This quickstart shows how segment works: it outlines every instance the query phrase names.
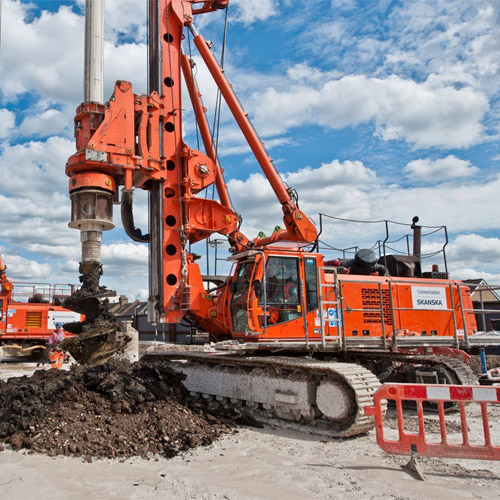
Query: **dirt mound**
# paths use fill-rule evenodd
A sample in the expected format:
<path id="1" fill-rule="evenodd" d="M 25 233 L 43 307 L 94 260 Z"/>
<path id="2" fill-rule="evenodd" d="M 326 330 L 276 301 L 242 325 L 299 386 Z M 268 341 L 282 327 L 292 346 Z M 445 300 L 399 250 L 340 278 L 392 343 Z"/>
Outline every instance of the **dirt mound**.
<path id="1" fill-rule="evenodd" d="M 112 359 L 106 363 L 88 368 L 75 367 L 70 371 L 42 370 L 35 372 L 32 377 L 11 378 L 6 382 L 0 380 L 0 442 L 8 443 L 15 449 L 25 448 L 51 456 L 60 455 L 80 455 L 89 460 L 93 457 L 116 457 L 147 456 L 157 453 L 169 458 L 180 452 L 199 445 L 207 445 L 220 435 L 231 431 L 227 421 L 222 421 L 201 404 L 190 400 L 187 392 L 182 383 L 183 376 L 160 364 L 134 363 Z"/>

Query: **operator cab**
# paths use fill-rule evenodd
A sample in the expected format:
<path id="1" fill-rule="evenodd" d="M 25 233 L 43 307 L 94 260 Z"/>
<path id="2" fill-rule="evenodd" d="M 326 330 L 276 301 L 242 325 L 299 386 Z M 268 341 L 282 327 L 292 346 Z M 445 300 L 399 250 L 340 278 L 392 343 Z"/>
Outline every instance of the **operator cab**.
<path id="1" fill-rule="evenodd" d="M 270 252 L 257 251 L 253 253 L 249 252 L 238 262 L 230 290 L 231 295 L 230 306 L 232 328 L 233 334 L 248 335 L 271 334 L 272 331 L 284 333 L 284 326 L 290 331 L 293 322 L 295 323 L 292 330 L 303 336 L 307 322 L 306 315 L 318 308 L 318 285 L 317 260 L 321 255 L 295 252 L 287 254 L 274 255 Z"/>

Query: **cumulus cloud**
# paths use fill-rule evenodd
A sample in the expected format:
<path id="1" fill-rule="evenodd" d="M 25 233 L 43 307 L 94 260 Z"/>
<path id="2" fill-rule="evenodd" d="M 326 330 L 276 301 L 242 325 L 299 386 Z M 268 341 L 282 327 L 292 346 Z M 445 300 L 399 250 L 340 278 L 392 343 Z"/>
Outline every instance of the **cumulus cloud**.
<path id="1" fill-rule="evenodd" d="M 83 17 L 75 13 L 69 7 L 61 6 L 55 14 L 43 10 L 39 18 L 30 21 L 30 4 L 12 0 L 7 0 L 3 2 L 2 21 L 2 90 L 4 97 L 12 99 L 25 92 L 35 92 L 43 96 L 54 96 L 58 99 L 73 101 L 82 85 L 83 65 L 74 64 L 78 60 L 83 61 L 83 37 L 77 34 L 83 34 Z"/>
<path id="2" fill-rule="evenodd" d="M 116 243 L 104 244 L 102 247 L 102 260 L 103 264 L 109 271 L 114 272 L 125 278 L 130 275 L 138 275 L 147 273 L 148 253 L 148 246 L 143 244 L 135 244 L 131 242 L 129 243 Z"/>
<path id="3" fill-rule="evenodd" d="M 50 265 L 37 262 L 38 261 L 31 260 L 15 254 L 9 254 L 4 252 L 2 255 L 3 262 L 8 266 L 8 276 L 11 281 L 27 281 L 46 280 L 50 277 L 52 270 Z"/>
<path id="4" fill-rule="evenodd" d="M 445 181 L 450 179 L 471 177 L 478 173 L 479 169 L 472 165 L 470 161 L 460 159 L 453 155 L 448 155 L 447 157 L 435 160 L 427 159 L 420 159 L 409 162 L 403 170 L 411 180 L 416 181 L 434 182 L 439 181 Z"/>
<path id="5" fill-rule="evenodd" d="M 20 135 L 26 137 L 47 137 L 53 135 L 58 135 L 65 132 L 69 136 L 73 131 L 73 126 L 71 113 L 65 113 L 57 109 L 51 108 L 36 114 L 26 116 L 17 130 L 16 129 L 15 135 Z"/>
<path id="6" fill-rule="evenodd" d="M 436 87 L 425 82 L 420 83 L 395 76 L 384 78 L 368 78 L 362 75 L 352 75 L 327 81 L 320 86 L 291 85 L 289 89 L 281 91 L 270 88 L 253 96 L 256 122 L 269 134 L 281 134 L 291 128 L 311 124 L 337 129 L 371 122 L 375 124 L 376 132 L 383 140 L 404 139 L 420 148 L 436 146 L 462 148 L 479 142 L 482 138 L 483 127 L 481 121 L 488 108 L 488 99 L 481 93 L 468 88 Z"/>
<path id="7" fill-rule="evenodd" d="M 0 139 L 8 137 L 12 131 L 15 125 L 15 113 L 6 109 L 0 109 Z"/>
<path id="8" fill-rule="evenodd" d="M 490 267 L 494 263 L 495 267 L 500 266 L 500 239 L 495 237 L 486 237 L 472 233 L 458 235 L 452 242 L 447 249 L 447 254 L 451 262 L 455 263 L 459 262 L 463 264 L 467 263 L 470 266 L 475 266 L 484 268 L 486 266 Z"/>
<path id="9" fill-rule="evenodd" d="M 277 0 L 232 0 L 231 5 L 236 7 L 237 15 L 237 20 L 245 24 L 250 24 L 256 21 L 262 21 L 277 14 L 277 10 L 278 4 Z"/>
<path id="10" fill-rule="evenodd" d="M 367 215 L 369 210 L 368 197 L 366 192 L 376 179 L 376 174 L 358 161 L 349 161 L 341 162 L 335 160 L 316 168 L 306 167 L 295 172 L 284 173 L 282 177 L 285 182 L 300 193 L 300 206 L 309 216 L 314 217 L 319 211 L 342 216 Z M 258 231 L 263 230 L 269 234 L 276 225 L 283 225 L 281 208 L 268 182 L 262 174 L 252 174 L 246 180 L 232 179 L 228 181 L 228 188 L 238 210 L 243 214 L 244 222 L 243 230 L 247 232 L 248 236 L 255 237 Z"/>
<path id="11" fill-rule="evenodd" d="M 2 179 L 1 191 L 6 195 L 21 197 L 28 192 L 32 192 L 50 195 L 56 191 L 67 192 L 67 179 L 64 174 L 64 167 L 69 157 L 75 150 L 74 142 L 68 139 L 55 136 L 45 141 L 31 141 L 26 143 L 13 145 L 6 145 L 0 153 L 0 174 Z"/>
<path id="12" fill-rule="evenodd" d="M 83 97 L 84 17 L 67 6 L 60 6 L 56 12 L 42 11 L 40 16 L 34 19 L 31 13 L 32 4 L 13 0 L 4 0 L 2 15 L 2 41 L 1 84 L 3 99 L 14 102 L 26 93 L 50 102 L 57 103 L 67 115 L 60 117 L 61 123 L 57 124 L 56 111 L 45 111 L 38 117 L 29 115 L 20 131 L 39 136 L 45 124 L 49 125 L 51 133 L 59 133 L 66 125 L 68 131 L 72 131 L 71 118 L 68 125 L 68 119 Z M 107 2 L 105 53 L 105 96 L 111 96 L 116 79 L 131 80 L 137 93 L 146 91 L 147 64 L 146 47 L 142 25 L 146 23 L 145 2 L 128 1 L 124 2 L 113 1 Z"/>
<path id="13" fill-rule="evenodd" d="M 484 278 L 490 285 L 500 285 L 500 255 L 500 239 L 496 237 L 488 237 L 473 232 L 469 232 L 464 234 L 460 234 L 453 238 L 446 249 L 446 253 L 449 272 L 453 278 L 463 280 Z M 424 252 L 429 250 L 429 246 L 423 247 Z"/>
<path id="14" fill-rule="evenodd" d="M 413 216 L 418 215 L 422 224 L 430 226 L 447 225 L 450 233 L 457 234 L 462 232 L 500 230 L 500 215 L 491 209 L 491 200 L 495 198 L 500 189 L 500 176 L 474 181 L 437 181 L 431 186 L 421 187 L 415 186 L 403 187 L 377 178 L 376 173 L 359 162 L 341 162 L 335 160 L 317 168 L 307 167 L 292 173 L 285 173 L 282 179 L 299 192 L 301 208 L 311 217 L 317 221 L 317 214 L 321 212 L 332 216 L 360 220 L 393 220 L 410 224 Z M 242 213 L 244 221 L 243 230 L 253 237 L 260 229 L 269 233 L 277 223 L 282 225 L 282 215 L 279 204 L 265 178 L 260 174 L 253 174 L 244 180 L 230 179 L 228 185 L 237 209 Z M 383 225 L 363 225 L 349 224 L 338 221 L 330 221 L 322 237 L 325 241 L 338 247 L 347 247 L 353 245 L 371 246 L 376 240 L 385 237 Z M 400 235 L 398 227 L 392 227 L 391 232 L 392 236 Z"/>

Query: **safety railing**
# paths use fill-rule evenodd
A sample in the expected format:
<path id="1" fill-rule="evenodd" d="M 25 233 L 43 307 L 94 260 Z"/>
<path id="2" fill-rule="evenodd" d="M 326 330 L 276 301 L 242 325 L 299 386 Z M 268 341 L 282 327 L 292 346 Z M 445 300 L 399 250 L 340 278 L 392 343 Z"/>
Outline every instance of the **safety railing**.
<path id="1" fill-rule="evenodd" d="M 426 280 L 425 285 L 430 285 L 438 287 L 447 288 L 451 304 L 447 307 L 439 311 L 449 316 L 453 326 L 453 342 L 455 347 L 459 349 L 462 338 L 468 348 L 468 334 L 466 316 L 466 312 L 463 306 L 462 295 L 460 289 L 460 285 L 445 282 L 438 280 Z M 392 317 L 397 318 L 393 312 L 414 311 L 414 308 L 406 307 L 394 307 L 393 291 L 393 283 L 389 281 L 389 285 L 391 304 Z M 392 340 L 395 348 L 398 342 L 396 322 L 394 318 L 393 325 L 393 335 Z M 461 317 L 463 329 L 459 332 L 457 317 L 457 308 Z M 409 285 L 415 285 L 415 280 L 403 280 L 399 279 L 397 283 L 406 283 Z M 430 308 L 421 308 L 420 311 L 435 311 Z M 456 303 L 454 290 L 457 292 L 458 304 Z M 399 327 L 404 329 L 404 324 Z"/>
<path id="2" fill-rule="evenodd" d="M 462 344 L 469 348 L 469 337 L 470 333 L 467 328 L 467 315 L 474 314 L 474 310 L 465 308 L 463 302 L 460 288 L 463 284 L 450 283 L 439 280 L 425 280 L 425 286 L 434 286 L 447 289 L 447 298 L 450 302 L 449 306 L 438 311 L 436 309 L 421 307 L 418 311 L 425 311 L 438 312 L 447 316 L 452 329 L 451 335 L 442 335 L 433 337 L 429 335 L 422 337 L 400 336 L 400 332 L 405 331 L 406 327 L 399 314 L 408 311 L 416 311 L 414 307 L 402 307 L 398 305 L 397 291 L 396 286 L 401 284 L 416 285 L 415 281 L 410 279 L 406 280 L 399 278 L 396 283 L 388 279 L 386 283 L 375 283 L 379 307 L 366 307 L 356 308 L 344 302 L 343 295 L 343 287 L 353 284 L 366 284 L 364 279 L 355 280 L 351 279 L 345 280 L 336 275 L 335 280 L 339 300 L 340 316 L 345 317 L 347 313 L 377 313 L 380 319 L 382 336 L 378 337 L 370 337 L 369 341 L 379 339 L 381 347 L 386 348 L 390 340 L 392 348 L 397 348 L 399 344 L 406 346 L 411 339 L 418 338 L 420 344 L 424 342 L 431 344 L 436 343 L 442 344 L 446 342 L 458 349 Z M 388 291 L 389 306 L 387 311 L 391 322 L 386 321 L 383 299 L 383 291 Z M 462 327 L 459 329 L 459 319 Z M 365 337 L 362 342 L 368 342 Z M 356 338 L 350 339 L 356 342 Z"/>
<path id="3" fill-rule="evenodd" d="M 493 323 L 500 323 L 500 285 L 490 284 L 483 282 L 478 284 L 470 281 L 464 283 L 471 288 L 472 300 L 474 305 L 474 309 L 465 309 L 465 312 L 476 316 L 477 325 L 479 330 L 484 332 L 499 329 Z M 497 304 L 497 308 L 493 307 Z"/>
<path id="4" fill-rule="evenodd" d="M 14 301 L 21 302 L 41 302 L 55 304 L 57 300 L 61 303 L 67 297 L 73 293 L 79 286 L 68 284 L 57 284 L 53 285 L 48 283 L 15 282 L 14 282 L 13 283 L 13 292 L 12 297 Z"/>
<path id="5" fill-rule="evenodd" d="M 373 406 L 364 407 L 365 414 L 373 416 L 375 420 L 377 444 L 387 453 L 396 455 L 427 456 L 445 458 L 454 458 L 492 460 L 500 460 L 500 446 L 492 442 L 490 422 L 495 423 L 489 416 L 489 406 L 500 404 L 500 387 L 408 384 L 390 384 L 385 384 L 375 392 Z M 473 403 L 478 404 L 480 408 L 483 435 L 482 444 L 475 444 L 471 442 L 466 406 Z M 445 408 L 451 404 L 458 405 L 460 423 L 461 443 L 451 443 L 447 426 Z M 387 437 L 384 428 L 384 412 L 387 401 L 395 401 L 398 437 L 394 439 Z M 437 407 L 439 430 L 438 442 L 429 435 L 424 418 L 424 405 L 429 403 Z M 416 406 L 418 421 L 418 432 L 408 432 L 405 428 L 405 419 L 403 407 L 407 402 L 413 402 Z"/>

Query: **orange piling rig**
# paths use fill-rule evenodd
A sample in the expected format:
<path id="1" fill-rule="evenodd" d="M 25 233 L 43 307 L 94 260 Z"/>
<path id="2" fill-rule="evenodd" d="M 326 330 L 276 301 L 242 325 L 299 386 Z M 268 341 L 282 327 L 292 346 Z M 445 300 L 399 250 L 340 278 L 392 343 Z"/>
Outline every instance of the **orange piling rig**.
<path id="1" fill-rule="evenodd" d="M 299 209 L 295 192 L 284 183 L 210 48 L 193 25 L 194 16 L 226 8 L 230 1 L 149 0 L 149 95 L 135 95 L 129 82 L 117 81 L 112 97 L 105 104 L 85 102 L 78 108 L 75 123 L 77 152 L 69 159 L 66 169 L 72 202 L 71 226 L 82 231 L 82 261 L 99 260 L 102 231 L 112 228 L 112 205 L 121 199 L 123 227 L 135 241 L 149 242 L 149 318 L 152 323 L 178 322 L 185 316 L 207 330 L 215 341 L 231 340 L 231 349 L 256 352 L 316 353 L 318 358 L 330 356 L 324 369 L 319 368 L 317 360 L 292 366 L 300 372 L 304 384 L 313 387 L 328 372 L 348 387 L 343 397 L 357 399 L 330 419 L 348 422 L 336 435 L 352 435 L 370 429 L 359 407 L 364 397 L 357 392 L 362 385 L 369 395 L 379 386 L 372 372 L 383 380 L 469 384 L 475 381 L 461 349 L 468 350 L 479 342 L 470 337 L 477 330 L 469 287 L 444 275 L 430 279 L 391 276 L 370 250 L 359 250 L 347 275 L 343 264 L 328 262 L 313 248 L 318 236 L 314 223 Z M 240 218 L 231 204 L 192 69 L 195 63 L 182 53 L 181 45 L 186 27 L 281 205 L 285 228 L 251 240 L 240 231 Z M 201 271 L 188 247 L 216 233 L 226 236 L 230 244 L 234 271 L 224 284 L 209 292 L 203 285 Z M 182 139 L 181 73 L 184 77 L 204 144 L 205 152 L 190 148 Z M 133 225 L 132 191 L 135 187 L 149 191 L 149 235 L 145 235 Z M 318 413 L 307 397 L 300 409 L 289 409 L 296 404 L 286 397 L 266 402 L 267 407 L 279 406 L 275 413 L 307 419 Z M 238 383 L 245 385 L 245 374 L 255 369 L 269 372 L 267 377 L 276 377 L 276 371 L 293 369 L 277 355 L 274 360 L 245 366 Z M 201 191 L 215 183 L 220 202 L 198 196 Z M 212 395 L 211 386 L 191 389 Z M 356 416 L 346 416 L 349 408 L 358 408 Z M 223 366 L 207 372 L 207 385 L 212 375 Z M 219 396 L 234 398 L 230 388 Z M 233 367 L 235 371 L 244 364 L 240 359 Z M 419 249 L 412 258 L 420 262 Z M 343 360 L 338 368 L 331 360 Z M 251 394 L 246 401 L 255 403 Z"/>

